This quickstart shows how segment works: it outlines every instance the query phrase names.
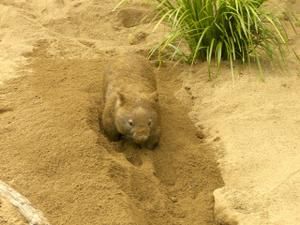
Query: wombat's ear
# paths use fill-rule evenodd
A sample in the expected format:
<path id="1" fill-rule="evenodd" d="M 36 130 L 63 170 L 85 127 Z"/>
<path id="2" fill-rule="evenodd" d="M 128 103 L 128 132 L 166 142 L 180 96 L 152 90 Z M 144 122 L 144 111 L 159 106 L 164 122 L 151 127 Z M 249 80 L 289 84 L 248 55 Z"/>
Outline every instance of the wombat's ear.
<path id="1" fill-rule="evenodd" d="M 158 94 L 156 91 L 154 92 L 149 95 L 149 99 L 154 102 L 158 102 L 159 98 L 158 100 Z"/>
<path id="2" fill-rule="evenodd" d="M 118 92 L 117 93 L 117 104 L 118 106 L 122 106 L 125 102 L 125 97 L 122 93 Z"/>

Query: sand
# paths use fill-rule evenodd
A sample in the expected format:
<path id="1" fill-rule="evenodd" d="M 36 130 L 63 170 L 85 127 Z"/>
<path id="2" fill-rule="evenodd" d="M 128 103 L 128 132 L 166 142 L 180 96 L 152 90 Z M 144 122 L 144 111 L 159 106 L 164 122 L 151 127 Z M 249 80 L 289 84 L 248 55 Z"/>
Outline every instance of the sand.
<path id="1" fill-rule="evenodd" d="M 51 224 L 94 225 L 188 225 L 243 224 L 297 225 L 299 218 L 299 146 L 299 76 L 300 70 L 299 63 L 291 55 L 288 59 L 288 73 L 283 74 L 278 69 L 266 69 L 266 82 L 259 81 L 255 68 L 246 69 L 237 68 L 239 76 L 232 82 L 228 67 L 224 65 L 221 78 L 208 82 L 205 63 L 191 69 L 188 65 L 168 65 L 156 70 L 162 121 L 162 134 L 160 147 L 153 151 L 134 148 L 128 144 L 110 143 L 102 133 L 99 116 L 102 110 L 102 77 L 106 67 L 113 61 L 118 61 L 118 55 L 130 52 L 143 55 L 165 34 L 167 28 L 163 26 L 153 33 L 153 7 L 146 1 L 132 1 L 118 11 L 112 12 L 118 0 L 58 0 L 54 1 L 22 0 L 0 1 L 0 179 L 16 189 L 30 200 L 34 207 L 42 211 Z M 299 55 L 299 35 L 292 34 L 291 45 Z M 299 10 L 299 2 L 290 2 L 281 8 Z M 5 216 L 13 220 L 17 218 L 12 207 Z"/>

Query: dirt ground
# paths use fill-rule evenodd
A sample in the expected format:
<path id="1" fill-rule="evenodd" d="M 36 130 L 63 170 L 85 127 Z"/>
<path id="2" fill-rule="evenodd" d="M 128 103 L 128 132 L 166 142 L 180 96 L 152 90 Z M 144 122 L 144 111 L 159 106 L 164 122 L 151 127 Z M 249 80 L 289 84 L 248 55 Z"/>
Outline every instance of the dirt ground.
<path id="1" fill-rule="evenodd" d="M 269 225 L 298 225 L 300 204 L 299 170 L 300 159 L 299 124 L 299 102 L 300 66 L 294 56 L 289 58 L 288 73 L 282 74 L 278 69 L 266 69 L 266 83 L 259 80 L 255 69 L 237 68 L 237 78 L 232 82 L 228 67 L 224 65 L 222 77 L 208 83 L 206 65 L 201 64 L 193 68 L 185 65 L 168 65 L 156 70 L 161 111 L 162 136 L 160 147 L 152 151 L 109 142 L 102 134 L 99 119 L 102 109 L 102 77 L 106 67 L 113 61 L 117 61 L 119 54 L 134 53 L 144 55 L 167 31 L 162 25 L 156 32 L 152 32 L 154 24 L 150 20 L 154 9 L 144 1 L 133 0 L 119 11 L 111 12 L 118 0 L 45 0 L 0 0 L 0 179 L 13 187 L 27 197 L 35 207 L 42 211 L 52 225 L 68 224 L 134 225 L 211 225 L 217 222 L 221 224 Z M 300 2 L 295 1 L 288 3 L 281 1 L 281 6 L 299 12 Z M 290 41 L 293 48 L 300 55 L 299 35 L 293 34 Z"/>

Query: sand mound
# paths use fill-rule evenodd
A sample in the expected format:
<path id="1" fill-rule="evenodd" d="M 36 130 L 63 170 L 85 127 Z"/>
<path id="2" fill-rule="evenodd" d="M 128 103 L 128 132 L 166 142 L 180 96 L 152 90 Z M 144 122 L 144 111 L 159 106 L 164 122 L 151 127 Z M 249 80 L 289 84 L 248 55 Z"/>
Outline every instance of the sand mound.
<path id="1" fill-rule="evenodd" d="M 46 55 L 48 43 L 44 42 L 32 53 L 32 63 L 28 66 L 33 70 L 33 74 L 10 82 L 2 92 L 12 104 L 13 111 L 2 114 L 1 122 L 5 127 L 1 141 L 1 149 L 7 148 L 1 160 L 1 171 L 6 171 L 0 176 L 9 181 L 13 178 L 14 182 L 33 202 L 43 210 L 53 224 L 69 223 L 74 224 L 99 224 L 100 219 L 104 225 L 112 222 L 116 224 L 175 224 L 197 224 L 201 221 L 210 224 L 213 219 L 212 209 L 213 205 L 212 192 L 216 187 L 222 184 L 210 146 L 201 145 L 200 141 L 195 135 L 195 129 L 186 116 L 187 110 L 178 103 L 172 95 L 180 83 L 166 73 L 159 79 L 160 95 L 162 107 L 162 125 L 163 133 L 161 147 L 153 152 L 142 149 L 135 149 L 130 146 L 120 147 L 110 144 L 99 130 L 98 114 L 101 109 L 101 72 L 110 59 L 93 60 L 81 59 L 66 60 L 50 58 Z M 17 84 L 19 88 L 17 92 L 11 91 Z"/>

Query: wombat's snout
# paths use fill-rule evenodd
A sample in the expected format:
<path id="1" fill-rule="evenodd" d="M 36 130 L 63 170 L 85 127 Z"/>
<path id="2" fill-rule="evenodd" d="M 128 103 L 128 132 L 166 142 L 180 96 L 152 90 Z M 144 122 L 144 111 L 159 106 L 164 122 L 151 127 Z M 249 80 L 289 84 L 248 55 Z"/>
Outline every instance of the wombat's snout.
<path id="1" fill-rule="evenodd" d="M 143 133 L 137 132 L 133 132 L 133 136 L 132 136 L 134 141 L 138 144 L 140 144 L 146 141 L 147 141 L 147 140 L 149 136 L 149 135 L 144 133 L 143 131 Z"/>

